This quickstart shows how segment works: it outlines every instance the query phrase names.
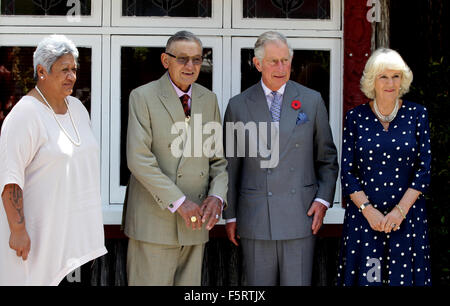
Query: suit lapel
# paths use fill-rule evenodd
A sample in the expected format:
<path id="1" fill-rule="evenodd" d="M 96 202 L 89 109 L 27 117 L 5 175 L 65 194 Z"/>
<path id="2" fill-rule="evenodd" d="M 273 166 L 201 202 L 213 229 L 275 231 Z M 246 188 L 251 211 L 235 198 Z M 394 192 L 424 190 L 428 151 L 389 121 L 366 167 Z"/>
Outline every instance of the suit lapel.
<path id="1" fill-rule="evenodd" d="M 271 147 L 271 127 L 272 117 L 269 109 L 267 104 L 267 100 L 260 82 L 253 86 L 253 89 L 246 101 L 248 112 L 253 120 L 252 121 L 256 123 L 256 127 L 258 130 L 258 136 L 257 143 L 260 147 L 259 141 L 262 141 L 261 145 L 269 150 Z M 267 123 L 267 127 L 266 131 L 259 129 L 259 122 L 263 122 Z M 266 132 L 266 137 L 261 137 L 260 134 L 264 132 Z M 259 153 L 259 147 L 258 150 Z"/>
<path id="2" fill-rule="evenodd" d="M 191 116 L 194 116 L 194 114 L 202 114 L 203 105 L 205 101 L 204 100 L 204 91 L 195 83 L 193 84 L 192 85 L 192 91 L 191 96 L 192 94 L 191 101 Z"/>
<path id="3" fill-rule="evenodd" d="M 179 99 L 177 96 L 175 91 L 169 79 L 168 72 L 160 78 L 161 90 L 159 96 L 164 106 L 167 110 L 171 117 L 173 121 L 173 123 L 178 122 L 184 122 L 185 118 L 185 115 Z"/>
<path id="4" fill-rule="evenodd" d="M 296 110 L 291 106 L 292 100 L 298 100 L 302 101 L 302 95 L 293 85 L 291 81 L 287 81 L 286 88 L 283 97 L 279 129 L 280 129 L 279 140 L 279 152 L 281 153 L 287 144 L 296 125 L 296 119 L 300 110 Z M 267 148 L 271 148 L 270 135 L 270 123 L 273 121 L 267 104 L 267 100 L 261 85 L 260 83 L 255 85 L 253 90 L 248 99 L 246 100 L 249 113 L 253 120 L 258 125 L 259 122 L 267 122 L 267 134 L 268 138 Z"/>
<path id="5" fill-rule="evenodd" d="M 194 137 L 199 137 L 203 138 L 203 111 L 205 111 L 204 106 L 206 102 L 206 97 L 203 91 L 196 83 L 192 84 L 191 101 L 191 117 L 189 121 L 190 133 L 190 142 L 185 143 L 190 147 L 186 147 L 187 150 L 190 150 L 190 156 L 194 158 L 195 152 L 194 146 L 199 144 L 194 142 L 201 140 Z M 187 156 L 183 154 L 180 161 L 178 168 L 180 168 L 184 165 Z M 195 131 L 196 128 L 200 128 L 202 131 Z M 197 147 L 197 150 L 202 150 L 202 147 Z M 195 120 L 201 120 L 201 122 L 195 122 Z M 183 122 L 185 118 L 183 111 Z"/>
<path id="6" fill-rule="evenodd" d="M 296 90 L 291 81 L 288 81 L 286 85 L 285 91 L 283 97 L 282 107 L 280 121 L 280 152 L 282 152 L 288 142 L 293 130 L 296 126 L 296 119 L 301 109 L 295 110 L 291 105 L 293 100 L 298 100 L 302 101 L 301 93 Z"/>
<path id="7" fill-rule="evenodd" d="M 253 89 L 247 100 L 246 100 L 249 113 L 255 123 L 256 121 L 257 125 L 260 122 L 266 122 L 271 123 L 272 119 L 267 103 L 267 100 L 261 85 L 259 81 L 253 88 Z"/>

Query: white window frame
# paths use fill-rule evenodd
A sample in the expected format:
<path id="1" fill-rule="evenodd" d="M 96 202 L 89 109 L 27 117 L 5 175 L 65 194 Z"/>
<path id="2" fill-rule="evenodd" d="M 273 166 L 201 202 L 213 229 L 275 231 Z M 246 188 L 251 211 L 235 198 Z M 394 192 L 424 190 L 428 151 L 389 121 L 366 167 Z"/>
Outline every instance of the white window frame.
<path id="1" fill-rule="evenodd" d="M 135 27 L 150 27 L 163 28 L 172 27 L 175 25 L 180 28 L 222 28 L 222 13 L 223 7 L 222 0 L 212 0 L 211 17 L 203 18 L 205 17 L 179 17 L 157 16 L 122 16 L 122 0 L 116 0 L 112 2 L 112 26 Z"/>
<path id="2" fill-rule="evenodd" d="M 253 29 L 258 28 L 273 29 L 316 30 L 339 30 L 341 27 L 341 1 L 330 0 L 330 19 L 325 20 L 321 19 L 294 19 L 272 18 L 243 18 L 243 0 L 232 0 L 232 13 L 233 17 L 232 24 L 232 28 L 248 28 Z"/>
<path id="3" fill-rule="evenodd" d="M 91 65 L 91 113 L 91 122 L 95 137 L 100 143 L 101 137 L 101 75 L 94 71 L 101 71 L 101 36 L 92 36 L 70 35 L 66 36 L 73 41 L 77 47 L 86 47 L 91 48 L 92 52 Z M 41 35 L 34 34 L 32 35 L 20 34 L 22 35 L 10 34 L 0 34 L 0 47 L 11 47 L 15 46 L 24 47 L 36 47 L 39 42 L 45 37 L 49 34 Z"/>
<path id="4" fill-rule="evenodd" d="M 121 113 L 120 109 L 121 85 L 121 56 L 120 52 L 122 47 L 165 47 L 167 41 L 170 36 L 131 36 L 113 35 L 111 39 L 111 95 L 110 112 L 111 116 L 110 121 L 110 189 L 110 206 L 120 206 L 116 204 L 124 203 L 126 187 L 120 184 L 120 151 Z M 223 114 L 222 95 L 222 37 L 205 37 L 199 36 L 203 44 L 203 48 L 212 48 L 213 52 L 213 78 L 212 82 L 213 90 L 216 93 L 221 111 Z M 111 207 L 110 211 L 105 215 L 108 223 L 120 224 L 121 216 L 121 210 Z"/>
<path id="5" fill-rule="evenodd" d="M 0 25 L 12 25 L 35 26 L 78 26 L 82 27 L 95 26 L 101 26 L 102 22 L 102 6 L 103 8 L 102 0 L 91 0 L 91 16 L 80 16 L 80 21 L 69 21 L 68 16 L 32 15 L 0 15 Z M 70 8 L 68 6 L 68 11 Z"/>
<path id="6" fill-rule="evenodd" d="M 328 41 L 331 47 L 325 43 L 322 47 L 331 51 L 330 110 L 330 122 L 334 139 L 340 156 L 342 111 L 343 47 L 343 34 L 341 25 L 343 0 L 331 0 L 331 22 L 323 20 L 290 20 L 273 18 L 252 20 L 242 18 L 242 0 L 213 0 L 213 18 L 145 17 L 121 17 L 121 0 L 92 0 L 92 17 L 82 17 L 82 23 L 68 23 L 65 16 L 0 16 L 0 46 L 35 46 L 43 37 L 55 33 L 64 34 L 73 40 L 77 46 L 92 48 L 91 118 L 95 135 L 99 141 L 101 149 L 101 192 L 104 224 L 121 224 L 125 186 L 119 186 L 120 138 L 120 47 L 125 46 L 164 46 L 169 36 L 177 31 L 185 29 L 190 30 L 200 37 L 206 48 L 213 48 L 213 90 L 217 95 L 222 118 L 230 98 L 240 92 L 240 48 L 252 48 L 257 36 L 270 29 L 278 30 L 287 36 L 295 49 L 316 48 L 316 41 Z M 335 207 L 327 212 L 324 222 L 342 224 L 343 218 L 343 209 L 339 210 L 341 201 L 340 192 L 340 179 L 336 185 Z M 297 48 L 294 40 L 303 39 L 301 46 Z"/>
<path id="7" fill-rule="evenodd" d="M 296 37 L 287 39 L 294 50 L 324 50 L 330 52 L 330 82 L 329 105 L 329 122 L 332 130 L 332 134 L 334 142 L 338 151 L 338 156 L 340 156 L 341 144 L 342 114 L 342 77 L 343 73 L 341 53 L 341 40 L 337 38 L 300 38 Z M 232 76 L 231 81 L 231 96 L 238 95 L 241 91 L 241 49 L 253 49 L 257 37 L 250 39 L 247 37 L 232 37 L 232 51 L 231 72 Z M 340 181 L 338 178 L 334 198 L 334 204 L 333 208 L 329 209 L 325 217 L 324 222 L 329 224 L 336 223 L 342 223 L 344 214 L 344 210 L 341 206 L 341 194 Z"/>

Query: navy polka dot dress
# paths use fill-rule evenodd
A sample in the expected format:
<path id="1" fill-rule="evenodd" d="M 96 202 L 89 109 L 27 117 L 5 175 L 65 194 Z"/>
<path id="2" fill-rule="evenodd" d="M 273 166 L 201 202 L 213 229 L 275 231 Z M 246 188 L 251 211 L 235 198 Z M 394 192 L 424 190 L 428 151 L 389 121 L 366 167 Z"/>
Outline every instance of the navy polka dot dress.
<path id="1" fill-rule="evenodd" d="M 346 116 L 343 137 L 341 172 L 343 194 L 348 200 L 344 221 L 340 257 L 338 268 L 337 284 L 347 286 L 381 285 L 402 286 L 418 286 L 431 285 L 430 254 L 425 201 L 423 194 L 428 188 L 430 181 L 430 167 L 431 159 L 429 125 L 426 107 L 408 101 L 404 101 L 397 114 L 386 132 L 381 123 L 371 109 L 369 103 L 358 106 L 348 112 Z M 373 205 L 385 215 L 391 211 L 400 200 L 409 187 L 422 192 L 397 231 L 392 231 L 388 234 L 372 230 L 368 222 L 348 196 L 354 192 L 363 190 Z"/>

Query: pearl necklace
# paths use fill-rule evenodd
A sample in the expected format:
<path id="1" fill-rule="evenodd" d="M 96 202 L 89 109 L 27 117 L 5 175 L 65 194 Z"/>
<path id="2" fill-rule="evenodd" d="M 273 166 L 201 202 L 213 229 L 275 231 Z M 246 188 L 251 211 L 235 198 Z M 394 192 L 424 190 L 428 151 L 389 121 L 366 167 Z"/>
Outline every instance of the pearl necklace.
<path id="1" fill-rule="evenodd" d="M 48 102 L 37 86 L 35 86 L 35 88 L 42 98 L 46 104 L 50 109 L 52 112 L 54 118 L 58 124 L 60 128 L 70 141 L 76 146 L 80 146 L 81 144 L 81 139 L 78 131 L 71 115 L 70 109 L 67 101 L 66 98 L 64 99 L 65 103 L 66 104 L 70 119 L 78 140 L 77 142 L 72 138 L 59 121 L 56 116 L 56 114 L 53 109 Z"/>
<path id="2" fill-rule="evenodd" d="M 376 99 L 374 99 L 373 107 L 376 114 L 382 121 L 387 122 L 391 122 L 396 116 L 398 112 L 399 108 L 399 99 L 397 98 L 395 102 L 394 108 L 392 112 L 388 115 L 382 115 L 377 106 Z"/>

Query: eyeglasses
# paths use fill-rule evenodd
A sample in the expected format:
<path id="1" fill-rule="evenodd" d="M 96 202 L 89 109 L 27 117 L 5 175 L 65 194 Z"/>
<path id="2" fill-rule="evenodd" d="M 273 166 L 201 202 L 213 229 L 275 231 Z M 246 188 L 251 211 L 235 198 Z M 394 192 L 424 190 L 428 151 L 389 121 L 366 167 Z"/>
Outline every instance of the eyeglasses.
<path id="1" fill-rule="evenodd" d="M 175 58 L 178 64 L 185 65 L 191 60 L 192 60 L 193 65 L 201 65 L 203 62 L 203 57 L 201 56 L 187 57 L 189 56 L 180 56 L 178 57 L 170 53 L 166 52 L 165 53 L 171 57 Z"/>

